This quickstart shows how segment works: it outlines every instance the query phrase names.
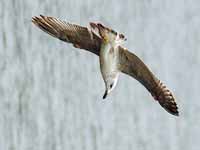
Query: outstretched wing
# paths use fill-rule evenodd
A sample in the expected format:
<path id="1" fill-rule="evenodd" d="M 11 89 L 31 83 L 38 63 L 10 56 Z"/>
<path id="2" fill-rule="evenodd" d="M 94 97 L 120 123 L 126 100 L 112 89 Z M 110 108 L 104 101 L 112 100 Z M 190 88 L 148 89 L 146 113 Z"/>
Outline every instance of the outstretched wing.
<path id="1" fill-rule="evenodd" d="M 47 33 L 54 37 L 55 37 L 63 41 L 70 43 L 72 43 L 74 47 L 87 50 L 97 55 L 99 55 L 100 46 L 101 42 L 101 39 L 96 35 L 92 32 L 91 32 L 85 27 L 80 26 L 73 24 L 67 23 L 58 19 L 51 17 L 44 16 L 40 15 L 39 17 L 34 17 L 32 18 L 32 22 L 42 30 Z"/>
<path id="2" fill-rule="evenodd" d="M 178 116 L 179 114 L 177 105 L 174 98 L 172 94 L 161 81 L 157 79 L 144 63 L 143 64 L 142 60 L 132 53 L 130 52 L 126 49 L 122 47 L 119 47 L 119 51 L 120 57 L 119 55 L 120 62 L 119 67 L 122 72 L 129 75 L 133 77 L 141 83 L 151 94 L 154 98 L 154 99 L 158 101 L 161 106 L 167 111 L 172 114 Z"/>

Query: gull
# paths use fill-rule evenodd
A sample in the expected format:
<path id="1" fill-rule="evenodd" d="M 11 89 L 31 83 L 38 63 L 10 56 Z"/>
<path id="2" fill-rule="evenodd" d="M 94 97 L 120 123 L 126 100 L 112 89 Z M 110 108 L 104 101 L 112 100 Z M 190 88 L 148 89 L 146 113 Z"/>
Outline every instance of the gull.
<path id="1" fill-rule="evenodd" d="M 141 59 L 131 52 L 126 48 L 122 46 L 123 42 L 127 40 L 124 35 L 113 30 L 99 23 L 90 22 L 88 27 L 84 27 L 76 24 L 68 23 L 57 18 L 40 15 L 38 16 L 32 17 L 32 21 L 35 25 L 48 34 L 65 42 L 73 44 L 73 47 L 86 50 L 98 56 L 99 56 L 100 66 L 101 73 L 105 84 L 105 92 L 103 96 L 104 100 L 110 92 L 115 88 L 120 74 L 121 72 L 128 75 L 132 77 L 141 83 L 150 93 L 153 97 L 166 111 L 175 116 L 179 116 L 178 108 L 174 97 L 172 93 L 150 70 Z"/>

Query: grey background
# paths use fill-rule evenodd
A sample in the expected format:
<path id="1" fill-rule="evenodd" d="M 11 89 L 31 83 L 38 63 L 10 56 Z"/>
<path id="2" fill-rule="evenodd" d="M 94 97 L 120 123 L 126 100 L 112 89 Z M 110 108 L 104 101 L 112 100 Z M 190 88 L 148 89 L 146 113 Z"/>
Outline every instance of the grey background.
<path id="1" fill-rule="evenodd" d="M 126 150 L 134 149 L 141 150 L 199 150 L 200 144 L 200 108 L 199 95 L 200 73 L 199 69 L 200 63 L 200 1 L 172 0 L 128 0 L 124 1 L 108 0 L 61 0 L 57 1 L 49 0 L 0 0 L 0 7 L 0 150 Z M 172 90 L 176 97 L 180 110 L 180 117 L 175 117 L 169 114 L 156 103 L 144 87 L 128 76 L 121 74 L 118 85 L 111 95 L 103 102 L 102 98 L 104 91 L 104 84 L 100 74 L 98 58 L 92 54 L 85 51 L 76 49 L 71 46 L 51 37 L 31 24 L 31 17 L 40 14 L 57 17 L 64 20 L 86 26 L 89 21 L 99 21 L 116 30 L 125 34 L 128 40 L 125 46 L 142 58 L 156 75 L 160 79 Z"/>

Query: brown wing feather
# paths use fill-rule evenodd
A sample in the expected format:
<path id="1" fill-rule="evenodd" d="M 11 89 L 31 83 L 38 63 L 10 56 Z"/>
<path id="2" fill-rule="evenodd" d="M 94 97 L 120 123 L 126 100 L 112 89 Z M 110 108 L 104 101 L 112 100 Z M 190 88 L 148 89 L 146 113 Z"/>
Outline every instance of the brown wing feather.
<path id="1" fill-rule="evenodd" d="M 154 98 L 154 99 L 158 101 L 161 106 L 167 111 L 172 114 L 178 116 L 179 114 L 177 105 L 174 98 L 172 94 L 161 81 L 157 79 L 144 63 L 137 56 L 130 52 L 126 49 L 122 47 L 119 47 L 120 61 L 120 66 L 119 64 L 120 69 L 123 73 L 127 74 L 133 77 L 141 83 L 151 94 Z"/>
<path id="2" fill-rule="evenodd" d="M 40 15 L 39 17 L 34 17 L 32 18 L 32 22 L 42 30 L 47 33 L 54 37 L 66 42 L 71 43 L 75 46 L 74 47 L 87 50 L 97 55 L 99 55 L 100 46 L 101 42 L 101 39 L 93 33 L 90 33 L 86 27 L 79 26 L 74 24 L 67 23 L 58 19 L 52 17 L 48 17 Z"/>

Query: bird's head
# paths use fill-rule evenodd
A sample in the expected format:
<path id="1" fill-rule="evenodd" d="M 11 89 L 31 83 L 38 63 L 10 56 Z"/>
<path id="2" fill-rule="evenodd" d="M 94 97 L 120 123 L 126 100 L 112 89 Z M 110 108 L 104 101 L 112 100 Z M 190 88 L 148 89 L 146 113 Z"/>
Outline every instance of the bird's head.
<path id="1" fill-rule="evenodd" d="M 117 74 L 113 76 L 111 76 L 106 78 L 105 84 L 106 88 L 105 92 L 103 96 L 103 99 L 105 99 L 110 92 L 113 91 L 113 90 L 115 87 L 117 83 L 118 79 L 118 74 Z"/>

